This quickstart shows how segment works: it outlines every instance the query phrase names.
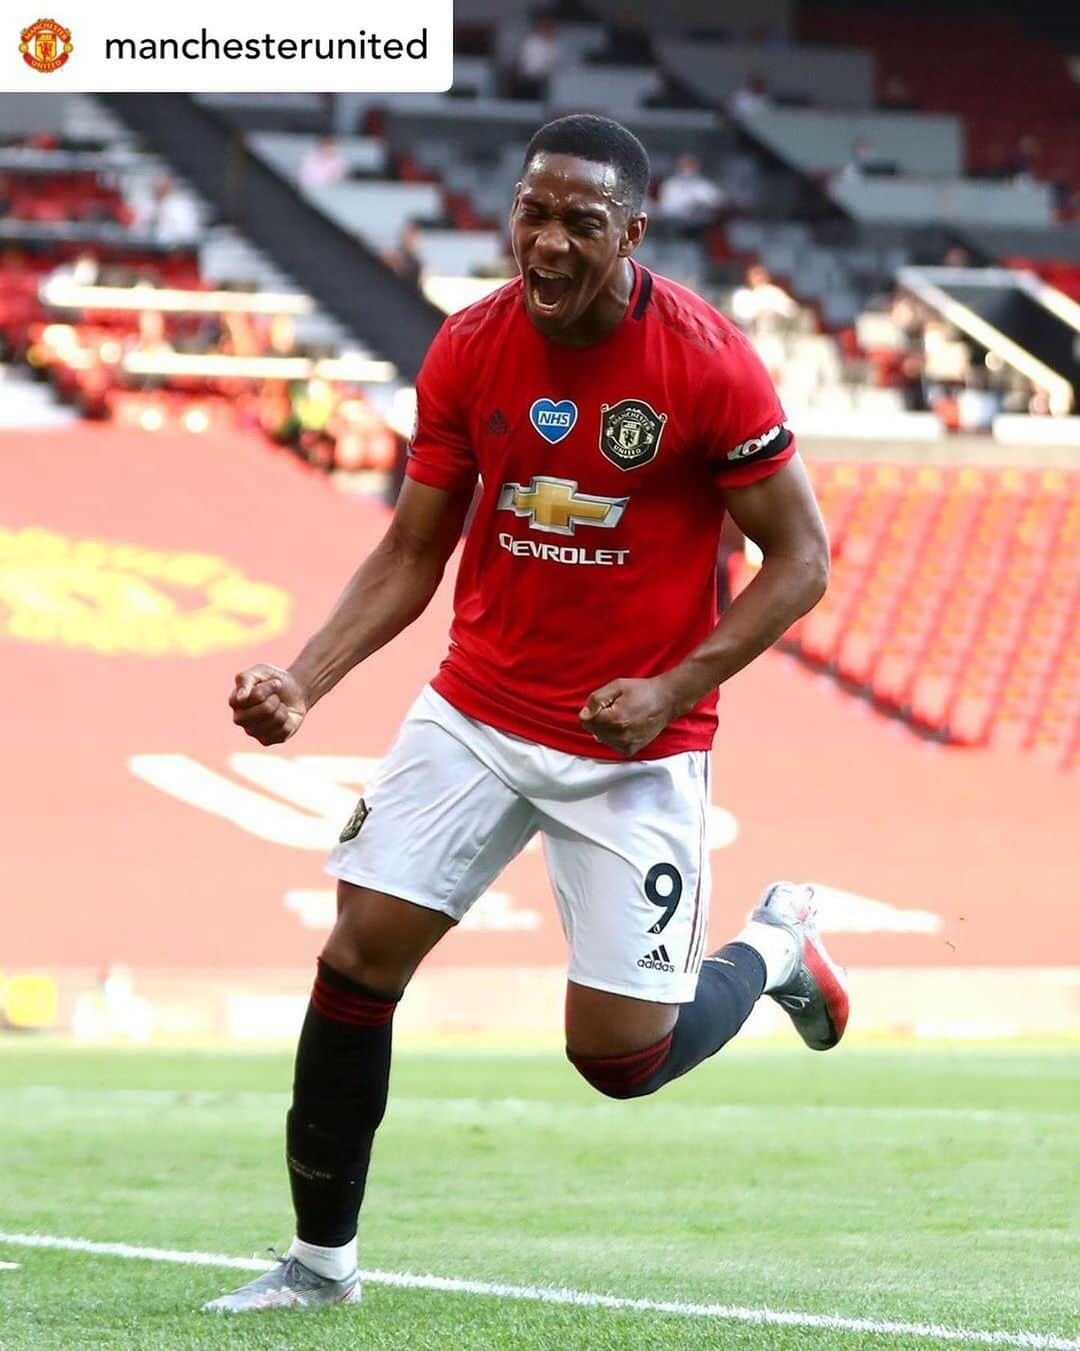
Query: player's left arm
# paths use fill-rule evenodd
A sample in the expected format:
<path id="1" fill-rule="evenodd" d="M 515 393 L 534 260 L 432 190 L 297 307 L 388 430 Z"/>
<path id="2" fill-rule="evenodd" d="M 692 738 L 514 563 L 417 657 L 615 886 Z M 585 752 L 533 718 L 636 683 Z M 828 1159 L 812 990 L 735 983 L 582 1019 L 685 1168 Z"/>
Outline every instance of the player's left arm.
<path id="1" fill-rule="evenodd" d="M 626 755 L 636 754 L 669 723 L 692 709 L 701 699 L 767 649 L 824 595 L 829 571 L 829 544 L 826 529 L 804 467 L 797 454 L 775 473 L 747 486 L 723 488 L 725 506 L 739 527 L 762 551 L 763 563 L 754 579 L 735 600 L 706 639 L 679 665 L 655 678 L 614 680 L 591 694 L 580 713 L 583 726 L 601 741 Z"/>

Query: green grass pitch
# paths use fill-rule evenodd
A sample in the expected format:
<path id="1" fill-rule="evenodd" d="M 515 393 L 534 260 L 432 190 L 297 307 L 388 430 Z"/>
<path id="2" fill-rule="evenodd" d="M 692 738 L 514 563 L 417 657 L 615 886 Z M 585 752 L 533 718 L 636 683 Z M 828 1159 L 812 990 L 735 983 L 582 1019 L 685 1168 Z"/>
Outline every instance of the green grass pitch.
<path id="1" fill-rule="evenodd" d="M 1059 1346 L 1080 1336 L 1076 1046 L 846 1046 L 826 1056 L 768 1046 L 737 1046 L 651 1100 L 609 1103 L 581 1084 L 555 1050 L 487 1050 L 403 1045 L 396 1056 L 389 1116 L 379 1138 L 361 1233 L 361 1263 L 366 1268 L 659 1300 L 1024 1334 L 1004 1345 Z M 248 1257 L 291 1236 L 281 1140 L 292 1058 L 288 1052 L 78 1050 L 9 1036 L 0 1040 L 0 1230 Z M 762 1348 L 778 1351 L 945 1346 L 941 1336 L 776 1324 L 367 1284 L 362 1305 L 324 1311 L 226 1318 L 198 1314 L 198 1303 L 248 1278 L 241 1272 L 22 1246 L 1 1239 L 0 1297 L 0 1348 L 263 1348 L 591 1348 Z"/>

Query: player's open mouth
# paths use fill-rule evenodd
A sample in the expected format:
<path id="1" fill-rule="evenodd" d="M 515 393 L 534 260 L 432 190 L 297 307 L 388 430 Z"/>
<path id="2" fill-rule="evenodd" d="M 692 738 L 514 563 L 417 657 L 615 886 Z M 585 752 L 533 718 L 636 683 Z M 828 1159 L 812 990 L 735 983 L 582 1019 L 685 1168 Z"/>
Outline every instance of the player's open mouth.
<path id="1" fill-rule="evenodd" d="M 539 312 L 554 313 L 569 290 L 572 280 L 564 274 L 546 269 L 531 267 L 528 273 L 528 282 L 532 304 Z"/>

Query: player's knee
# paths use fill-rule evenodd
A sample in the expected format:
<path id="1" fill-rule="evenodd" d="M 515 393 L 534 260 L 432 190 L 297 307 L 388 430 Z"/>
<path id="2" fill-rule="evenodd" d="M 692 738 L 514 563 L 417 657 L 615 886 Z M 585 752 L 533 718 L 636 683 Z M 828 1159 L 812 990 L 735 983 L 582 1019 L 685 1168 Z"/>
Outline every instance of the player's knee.
<path id="1" fill-rule="evenodd" d="M 441 912 L 410 904 L 394 897 L 342 881 L 338 889 L 338 912 L 336 924 L 321 954 L 329 965 L 356 982 L 390 997 L 397 997 L 402 993 L 422 959 L 452 925 L 452 920 Z"/>
<path id="2" fill-rule="evenodd" d="M 400 955 L 379 941 L 379 936 L 368 931 L 363 923 L 342 912 L 322 952 L 323 959 L 338 972 L 368 989 L 391 997 L 401 995 L 412 974 L 413 964 L 403 962 Z"/>
<path id="3" fill-rule="evenodd" d="M 372 991 L 389 998 L 398 997 L 407 985 L 411 972 L 406 972 L 400 963 L 383 959 L 377 952 L 367 953 L 350 943 L 335 942 L 333 934 L 322 951 L 323 959 L 339 973 Z"/>
<path id="4" fill-rule="evenodd" d="M 612 1099 L 625 1100 L 647 1096 L 653 1093 L 667 1081 L 664 1068 L 670 1053 L 671 1036 L 658 1043 L 641 1051 L 613 1057 L 580 1056 L 567 1047 L 567 1058 L 583 1079 L 599 1092 Z"/>

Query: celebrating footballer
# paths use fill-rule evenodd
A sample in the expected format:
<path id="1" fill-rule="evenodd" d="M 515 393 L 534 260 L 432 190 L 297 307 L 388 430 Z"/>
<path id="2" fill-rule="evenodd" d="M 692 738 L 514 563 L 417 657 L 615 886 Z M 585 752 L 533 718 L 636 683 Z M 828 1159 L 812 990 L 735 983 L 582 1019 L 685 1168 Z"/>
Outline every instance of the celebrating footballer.
<path id="1" fill-rule="evenodd" d="M 230 699 L 235 723 L 264 746 L 295 736 L 308 712 L 355 666 L 399 634 L 429 605 L 481 485 L 460 561 L 448 655 L 407 716 L 380 772 L 344 829 L 327 867 L 338 879 L 338 920 L 323 950 L 298 1046 L 286 1152 L 297 1229 L 286 1257 L 272 1270 L 204 1307 L 232 1311 L 325 1305 L 358 1300 L 357 1227 L 375 1134 L 386 1110 L 394 1010 L 419 963 L 538 832 L 569 947 L 565 1040 L 570 1065 L 601 1093 L 619 1099 L 649 1095 L 713 1055 L 737 1033 L 763 992 L 780 1002 L 809 1046 L 824 1051 L 840 1041 L 848 1015 L 846 981 L 817 936 L 812 887 L 774 882 L 731 943 L 707 955 L 709 766 L 718 687 L 771 645 L 824 594 L 830 553 L 823 522 L 772 383 L 745 336 L 698 297 L 634 261 L 646 229 L 647 152 L 628 130 L 610 119 L 575 114 L 542 126 L 528 146 L 509 221 L 518 277 L 443 323 L 417 378 L 418 417 L 398 505 L 380 544 L 360 566 L 331 615 L 287 670 L 262 663 L 238 674 Z M 717 622 L 715 561 L 725 512 L 762 551 L 761 569 Z"/>

